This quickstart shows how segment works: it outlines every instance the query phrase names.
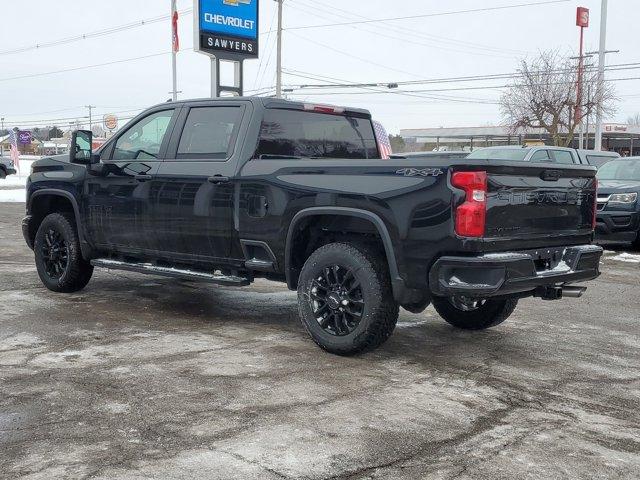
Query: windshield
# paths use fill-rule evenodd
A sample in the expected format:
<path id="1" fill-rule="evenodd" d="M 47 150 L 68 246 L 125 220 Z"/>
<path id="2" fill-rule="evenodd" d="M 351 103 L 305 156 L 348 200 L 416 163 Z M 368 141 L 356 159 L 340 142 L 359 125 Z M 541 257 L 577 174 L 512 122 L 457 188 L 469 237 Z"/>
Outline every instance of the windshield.
<path id="1" fill-rule="evenodd" d="M 639 159 L 629 160 L 614 160 L 607 163 L 601 167 L 597 173 L 597 178 L 600 180 L 617 180 L 640 181 L 640 157 Z"/>
<path id="2" fill-rule="evenodd" d="M 529 150 L 521 148 L 484 148 L 473 152 L 466 158 L 473 159 L 481 159 L 486 160 L 490 159 L 495 160 L 503 160 L 524 161 L 525 158 Z"/>

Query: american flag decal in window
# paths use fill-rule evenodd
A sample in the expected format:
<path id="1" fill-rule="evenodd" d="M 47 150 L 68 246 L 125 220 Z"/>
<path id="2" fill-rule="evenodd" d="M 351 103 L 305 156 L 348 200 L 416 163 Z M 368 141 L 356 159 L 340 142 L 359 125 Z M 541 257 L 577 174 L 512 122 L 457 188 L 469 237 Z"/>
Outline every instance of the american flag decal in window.
<path id="1" fill-rule="evenodd" d="M 384 159 L 389 159 L 391 154 L 393 153 L 388 134 L 387 133 L 383 125 L 379 122 L 374 120 L 373 122 L 374 130 L 381 158 Z"/>

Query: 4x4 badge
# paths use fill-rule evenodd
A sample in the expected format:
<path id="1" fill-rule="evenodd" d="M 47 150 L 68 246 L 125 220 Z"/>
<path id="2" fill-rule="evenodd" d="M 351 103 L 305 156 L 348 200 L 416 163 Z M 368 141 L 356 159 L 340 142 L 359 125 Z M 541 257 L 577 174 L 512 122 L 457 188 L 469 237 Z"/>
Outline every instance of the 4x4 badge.
<path id="1" fill-rule="evenodd" d="M 396 171 L 396 174 L 412 177 L 417 176 L 427 177 L 432 176 L 436 177 L 444 173 L 441 169 L 437 168 L 428 168 L 424 169 L 410 168 L 405 168 Z"/>

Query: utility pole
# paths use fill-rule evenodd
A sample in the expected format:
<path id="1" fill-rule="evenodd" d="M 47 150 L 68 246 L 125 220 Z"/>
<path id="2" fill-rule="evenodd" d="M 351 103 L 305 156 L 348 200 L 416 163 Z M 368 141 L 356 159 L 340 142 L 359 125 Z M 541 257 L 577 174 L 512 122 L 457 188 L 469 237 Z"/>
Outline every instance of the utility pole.
<path id="1" fill-rule="evenodd" d="M 276 98 L 282 98 L 282 14 L 283 0 L 275 0 L 278 4 L 278 15 L 277 38 L 277 50 L 276 93 Z"/>
<path id="2" fill-rule="evenodd" d="M 172 98 L 173 102 L 177 101 L 177 53 L 179 49 L 178 24 L 178 15 L 177 11 L 176 0 L 171 0 L 171 19 L 172 41 Z"/>
<path id="3" fill-rule="evenodd" d="M 90 105 L 86 105 L 85 108 L 88 108 L 89 114 L 89 129 L 91 132 L 92 126 L 92 109 L 97 107 Z"/>
<path id="4" fill-rule="evenodd" d="M 607 0 L 602 0 L 601 5 L 601 12 L 600 33 L 598 59 L 599 57 L 597 83 L 597 91 L 596 95 L 600 98 L 596 98 L 596 125 L 594 150 L 598 151 L 602 150 L 602 98 L 604 87 L 605 53 L 606 55 L 606 37 L 607 15 Z"/>
<path id="5" fill-rule="evenodd" d="M 577 7 L 576 24 L 580 29 L 579 51 L 576 93 L 576 101 L 574 119 L 575 124 L 578 128 L 579 136 L 578 148 L 582 150 L 584 138 L 582 119 L 582 97 L 584 66 L 583 44 L 584 34 L 584 28 L 589 27 L 589 9 L 582 7 Z"/>

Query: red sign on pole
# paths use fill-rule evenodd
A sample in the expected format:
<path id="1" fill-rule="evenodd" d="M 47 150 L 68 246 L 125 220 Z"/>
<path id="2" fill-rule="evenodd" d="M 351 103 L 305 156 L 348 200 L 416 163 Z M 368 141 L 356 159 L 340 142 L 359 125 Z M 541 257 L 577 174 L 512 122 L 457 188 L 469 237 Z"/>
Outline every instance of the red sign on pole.
<path id="1" fill-rule="evenodd" d="M 589 25 L 589 9 L 585 7 L 577 7 L 576 24 L 577 26 L 582 27 L 588 27 Z"/>

